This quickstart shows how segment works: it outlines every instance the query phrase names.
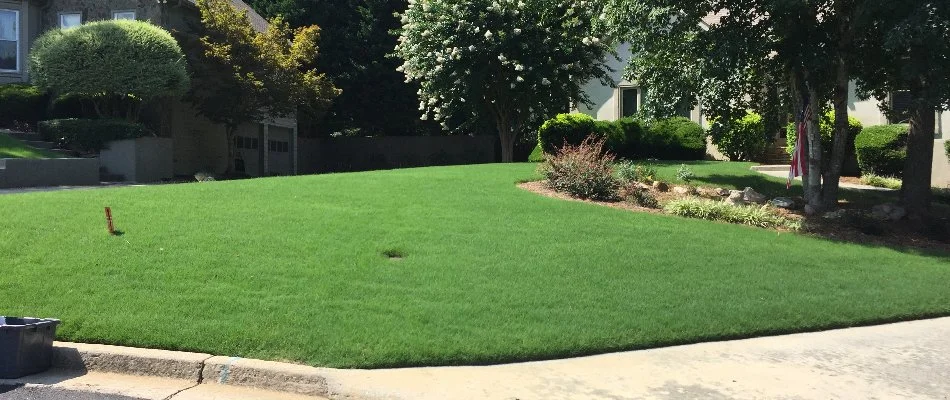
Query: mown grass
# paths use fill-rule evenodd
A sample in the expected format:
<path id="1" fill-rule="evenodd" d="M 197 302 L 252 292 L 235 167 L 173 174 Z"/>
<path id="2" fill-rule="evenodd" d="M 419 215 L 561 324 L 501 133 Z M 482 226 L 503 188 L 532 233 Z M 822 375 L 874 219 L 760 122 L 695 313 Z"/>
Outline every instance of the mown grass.
<path id="1" fill-rule="evenodd" d="M 4 260 L 0 283 L 0 314 L 62 318 L 58 339 L 194 351 L 340 367 L 379 367 L 494 363 L 563 357 L 701 341 L 823 329 L 950 314 L 950 262 L 945 255 L 900 252 L 892 249 L 848 244 L 742 226 L 627 211 L 544 197 L 516 188 L 515 181 L 536 179 L 533 164 L 446 167 L 0 196 L 0 259 Z M 721 182 L 740 164 L 695 163 L 696 181 Z M 111 206 L 122 237 L 106 235 L 103 206 Z"/>
<path id="2" fill-rule="evenodd" d="M 20 141 L 8 135 L 0 133 L 0 158 L 23 158 L 27 159 L 50 158 L 60 158 L 63 156 L 56 153 L 31 147 Z"/>

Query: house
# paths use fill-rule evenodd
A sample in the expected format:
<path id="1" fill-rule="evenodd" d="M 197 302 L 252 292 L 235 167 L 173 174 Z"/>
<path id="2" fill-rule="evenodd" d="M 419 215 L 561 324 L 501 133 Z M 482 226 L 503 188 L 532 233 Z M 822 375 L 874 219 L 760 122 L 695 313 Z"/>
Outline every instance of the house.
<path id="1" fill-rule="evenodd" d="M 0 0 L 0 83 L 30 82 L 27 58 L 32 43 L 44 31 L 55 28 L 69 28 L 89 21 L 113 19 L 136 19 L 150 22 L 170 30 L 187 30 L 190 24 L 199 22 L 199 14 L 193 0 L 170 1 L 164 0 Z M 197 115 L 193 106 L 183 101 L 173 101 L 161 106 L 155 123 L 160 137 L 170 138 L 172 142 L 171 160 L 172 169 L 161 175 L 190 175 L 201 172 L 223 173 L 228 165 L 225 128 Z M 235 140 L 237 169 L 251 176 L 288 175 L 297 173 L 297 123 L 295 118 L 274 118 L 244 125 L 238 128 Z M 230 0 L 234 6 L 246 11 L 255 29 L 262 31 L 268 28 L 268 22 L 241 0 Z"/>

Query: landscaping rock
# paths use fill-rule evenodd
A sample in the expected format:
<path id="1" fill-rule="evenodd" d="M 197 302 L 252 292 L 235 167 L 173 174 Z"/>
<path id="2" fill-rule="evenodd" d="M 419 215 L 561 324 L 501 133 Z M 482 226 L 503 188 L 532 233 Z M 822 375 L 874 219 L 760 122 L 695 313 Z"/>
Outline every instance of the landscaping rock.
<path id="1" fill-rule="evenodd" d="M 714 192 L 720 196 L 725 197 L 730 195 L 730 191 L 723 188 L 716 188 L 715 187 Z"/>
<path id="2" fill-rule="evenodd" d="M 689 194 L 690 192 L 689 188 L 680 186 L 676 186 L 674 187 L 673 187 L 672 191 L 677 194 L 684 195 Z"/>
<path id="3" fill-rule="evenodd" d="M 731 190 L 728 196 L 724 201 L 727 203 L 734 205 L 742 205 L 747 204 L 743 198 L 744 192 L 737 190 Z"/>
<path id="4" fill-rule="evenodd" d="M 776 207 L 788 209 L 792 209 L 795 205 L 795 201 L 791 198 L 787 197 L 777 197 L 771 201 L 771 204 Z"/>
<path id="5" fill-rule="evenodd" d="M 660 181 L 656 181 L 654 182 L 653 183 L 653 188 L 661 192 L 665 192 L 669 190 L 669 186 L 667 183 Z"/>
<path id="6" fill-rule="evenodd" d="M 839 219 L 847 216 L 848 212 L 847 210 L 841 209 L 823 214 L 822 217 L 828 219 Z M 805 205 L 806 214 L 811 208 L 811 206 Z"/>
<path id="7" fill-rule="evenodd" d="M 893 221 L 898 221 L 906 216 L 906 211 L 903 207 L 888 203 L 887 203 L 877 205 L 872 208 L 871 215 L 875 218 L 882 220 Z"/>
<path id="8" fill-rule="evenodd" d="M 767 197 L 762 194 L 757 192 L 750 187 L 746 187 L 743 192 L 743 200 L 748 203 L 763 204 L 767 203 Z"/>

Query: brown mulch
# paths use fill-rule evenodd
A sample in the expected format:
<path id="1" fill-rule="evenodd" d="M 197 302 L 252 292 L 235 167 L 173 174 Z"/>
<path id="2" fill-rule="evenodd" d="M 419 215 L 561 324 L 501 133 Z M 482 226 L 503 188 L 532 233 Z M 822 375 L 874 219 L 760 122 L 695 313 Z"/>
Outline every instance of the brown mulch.
<path id="1" fill-rule="evenodd" d="M 849 222 L 848 218 L 841 220 L 810 216 L 806 216 L 801 209 L 790 210 L 775 208 L 776 212 L 790 218 L 804 220 L 806 228 L 798 233 L 830 240 L 875 246 L 889 247 L 901 250 L 913 249 L 950 254 L 950 237 L 943 238 L 933 234 L 924 235 L 924 222 L 907 220 L 873 223 L 869 226 L 864 226 L 860 223 Z M 519 188 L 548 197 L 571 201 L 595 204 L 602 206 L 638 212 L 646 212 L 656 214 L 664 214 L 663 210 L 642 207 L 624 201 L 610 202 L 579 199 L 549 188 L 543 180 L 518 184 Z M 686 196 L 673 192 L 671 186 L 670 191 L 662 192 L 654 189 L 650 190 L 662 206 L 672 200 Z M 950 216 L 938 215 L 926 224 L 942 224 L 950 232 Z M 711 188 L 699 188 L 702 197 L 720 199 L 716 195 L 709 194 Z M 841 209 L 855 211 L 861 209 L 852 204 L 843 202 L 839 204 Z"/>

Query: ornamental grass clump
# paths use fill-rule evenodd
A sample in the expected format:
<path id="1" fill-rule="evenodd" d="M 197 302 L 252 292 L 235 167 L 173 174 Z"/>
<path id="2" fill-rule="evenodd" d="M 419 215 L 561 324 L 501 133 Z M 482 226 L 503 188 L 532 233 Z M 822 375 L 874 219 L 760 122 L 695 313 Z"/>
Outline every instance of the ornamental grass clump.
<path id="1" fill-rule="evenodd" d="M 767 206 L 734 206 L 723 202 L 697 198 L 683 198 L 668 202 L 664 208 L 667 213 L 678 216 L 754 226 L 764 228 L 780 228 L 798 230 L 801 226 L 800 222 L 778 214 Z"/>
<path id="2" fill-rule="evenodd" d="M 539 173 L 546 178 L 547 184 L 554 190 L 565 193 L 577 198 L 604 201 L 615 201 L 619 198 L 620 181 L 615 177 L 613 165 L 614 155 L 603 151 L 605 138 L 588 137 L 578 145 L 565 144 L 553 155 L 546 155 L 545 160 L 539 167 Z"/>
<path id="3" fill-rule="evenodd" d="M 869 173 L 867 174 L 863 174 L 860 179 L 862 184 L 877 187 L 899 190 L 902 185 L 902 181 L 903 180 L 891 177 L 881 176 L 874 174 Z"/>

